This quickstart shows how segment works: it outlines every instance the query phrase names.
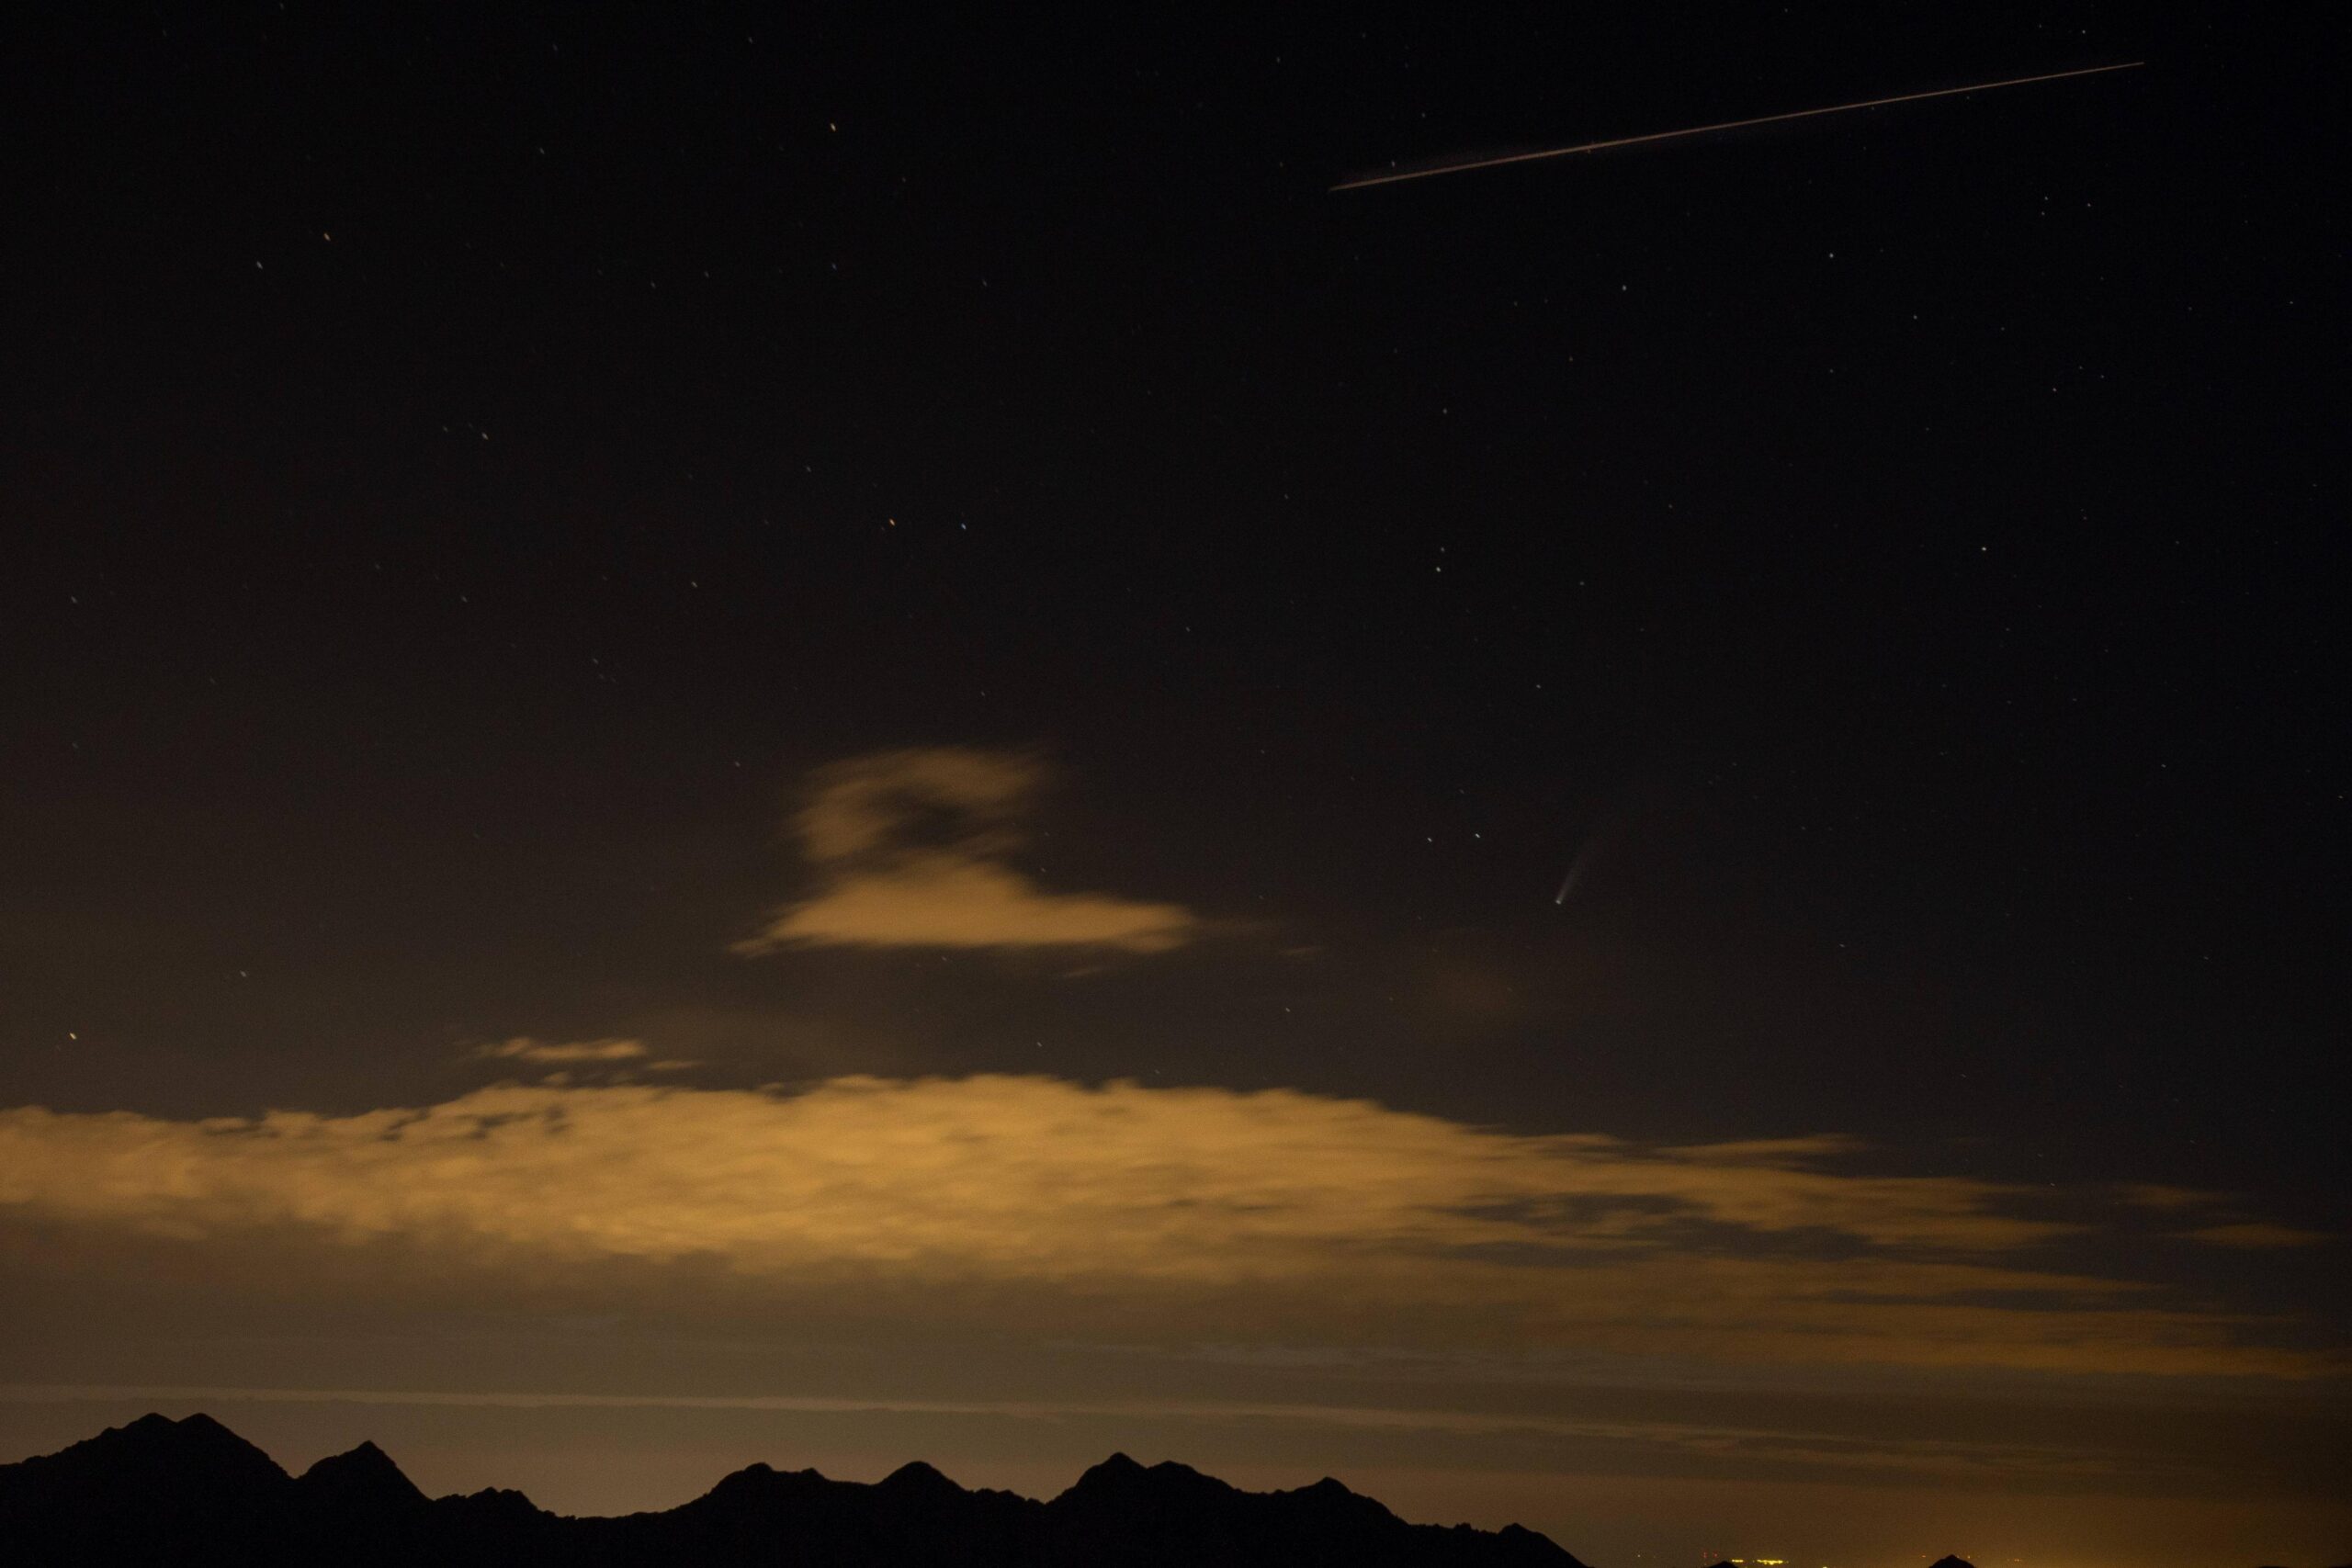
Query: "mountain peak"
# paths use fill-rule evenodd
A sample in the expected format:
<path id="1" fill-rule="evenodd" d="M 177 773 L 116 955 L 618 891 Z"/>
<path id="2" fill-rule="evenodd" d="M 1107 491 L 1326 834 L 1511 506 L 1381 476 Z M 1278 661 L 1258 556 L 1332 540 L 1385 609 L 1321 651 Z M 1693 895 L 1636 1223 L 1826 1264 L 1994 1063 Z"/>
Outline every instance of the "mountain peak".
<path id="1" fill-rule="evenodd" d="M 1070 1490 L 1076 1493 L 1088 1493 L 1107 1489 L 1128 1489 L 1148 1474 L 1145 1468 L 1121 1450 L 1084 1471 Z"/>
<path id="2" fill-rule="evenodd" d="M 154 1412 L 118 1427 L 111 1427 L 57 1454 L 54 1459 L 138 1471 L 167 1470 L 176 1475 L 201 1474 L 220 1480 L 262 1484 L 285 1479 L 285 1472 L 266 1454 L 208 1415 L 198 1413 L 176 1421 Z"/>
<path id="3" fill-rule="evenodd" d="M 321 1459 L 300 1475 L 300 1483 L 307 1493 L 340 1509 L 366 1508 L 379 1511 L 390 1508 L 413 1508 L 424 1506 L 428 1500 L 390 1458 L 371 1441 L 363 1441 L 352 1450 Z"/>
<path id="4" fill-rule="evenodd" d="M 244 1439 L 205 1413 L 197 1412 L 176 1421 L 154 1411 L 118 1427 L 108 1428 L 93 1441 L 120 1438 L 148 1443 L 232 1445 L 241 1449 L 252 1447 Z"/>
<path id="5" fill-rule="evenodd" d="M 926 1461 L 913 1461 L 903 1465 L 885 1478 L 878 1485 L 898 1493 L 914 1495 L 962 1493 L 963 1488 Z"/>
<path id="6" fill-rule="evenodd" d="M 1311 1506 L 1318 1517 L 1328 1519 L 1350 1517 L 1366 1521 L 1392 1519 L 1394 1516 L 1377 1500 L 1356 1493 L 1335 1478 L 1328 1476 L 1311 1484 L 1280 1495 Z"/>
<path id="7" fill-rule="evenodd" d="M 804 1496 L 834 1484 L 813 1469 L 790 1472 L 778 1470 L 763 1461 L 755 1461 L 721 1478 L 709 1491 L 690 1506 L 755 1510 L 775 1506 L 778 1500 Z"/>
<path id="8" fill-rule="evenodd" d="M 1933 1568 L 1973 1568 L 1973 1564 L 1956 1555 L 1947 1555 L 1930 1566 Z"/>
<path id="9" fill-rule="evenodd" d="M 303 1472 L 304 1478 L 335 1471 L 379 1472 L 387 1469 L 397 1471 L 397 1466 L 385 1452 L 370 1440 L 363 1440 L 350 1450 L 323 1457 Z"/>
<path id="10" fill-rule="evenodd" d="M 173 1561 L 174 1544 L 238 1532 L 249 1519 L 292 1513 L 294 1484 L 270 1457 L 209 1416 L 198 1415 L 177 1421 L 153 1413 L 58 1451 L 0 1468 L 0 1533 L 11 1562 L 80 1562 L 100 1563 Z"/>

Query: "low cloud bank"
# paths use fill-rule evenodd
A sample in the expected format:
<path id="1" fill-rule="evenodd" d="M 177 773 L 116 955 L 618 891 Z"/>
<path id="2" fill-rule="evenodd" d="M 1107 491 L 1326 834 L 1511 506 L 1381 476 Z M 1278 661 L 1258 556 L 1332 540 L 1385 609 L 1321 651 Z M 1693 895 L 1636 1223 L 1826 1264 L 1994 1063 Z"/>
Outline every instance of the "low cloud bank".
<path id="1" fill-rule="evenodd" d="M 1837 1138 L 1646 1149 L 1600 1134 L 1516 1134 L 1306 1092 L 1082 1085 L 1040 1076 L 913 1079 L 842 1077 L 797 1093 L 617 1085 L 501 1084 L 422 1109 L 181 1122 L 128 1113 L 0 1111 L 0 1221 L 164 1238 L 184 1247 L 351 1248 L 384 1243 L 526 1280 L 550 1264 L 636 1277 L 648 1265 L 717 1269 L 734 1289 L 854 1301 L 869 1291 L 925 1303 L 943 1321 L 1024 1301 L 1068 1325 L 1102 1312 L 1167 1313 L 1171 1329 L 1193 1339 L 1313 1330 L 1525 1348 L 1566 1347 L 1741 1362 L 1866 1362 L 2148 1373 L 2319 1375 L 2340 1368 L 2324 1354 L 2268 1343 L 2263 1321 L 2163 1305 L 2149 1287 L 2053 1265 L 2070 1231 L 2016 1213 L 2020 1192 L 1978 1179 L 1867 1175 Z"/>

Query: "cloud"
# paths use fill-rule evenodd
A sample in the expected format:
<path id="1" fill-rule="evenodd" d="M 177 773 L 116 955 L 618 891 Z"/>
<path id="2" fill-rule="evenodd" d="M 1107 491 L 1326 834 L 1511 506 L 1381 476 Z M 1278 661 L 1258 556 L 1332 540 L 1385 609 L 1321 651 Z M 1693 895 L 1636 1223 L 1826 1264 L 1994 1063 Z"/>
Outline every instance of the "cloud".
<path id="1" fill-rule="evenodd" d="M 1202 922 L 1182 905 L 1133 900 L 1102 893 L 1059 893 L 1042 889 L 1007 859 L 1023 842 L 1017 825 L 1047 779 L 1043 764 L 1026 756 L 967 749 L 933 748 L 877 753 L 819 770 L 793 826 L 821 881 L 813 897 L 777 909 L 763 931 L 733 945 L 732 952 L 752 956 L 792 946 L 1106 949 L 1135 953 L 1159 953 L 1197 937 Z"/>
<path id="2" fill-rule="evenodd" d="M 555 1043 L 538 1042 L 529 1037 L 516 1037 L 503 1043 L 484 1045 L 473 1053 L 477 1057 L 516 1060 L 540 1064 L 590 1064 L 636 1060 L 648 1056 L 648 1047 L 634 1040 L 610 1039 L 589 1042 Z"/>
<path id="3" fill-rule="evenodd" d="M 2317 1245 L 2334 1239 L 2326 1234 L 2269 1222 L 2248 1220 L 2231 1212 L 2236 1205 L 2230 1194 L 2150 1184 L 2123 1184 L 2115 1190 L 2122 1202 L 2177 1216 L 2176 1224 L 2199 1218 L 2206 1223 L 2177 1234 L 2188 1240 L 2238 1250 L 2284 1250 Z"/>
<path id="4" fill-rule="evenodd" d="M 334 1256 L 390 1247 L 413 1262 L 398 1278 L 458 1277 L 537 1289 L 555 1278 L 605 1279 L 599 1296 L 666 1268 L 755 1303 L 820 1302 L 1069 1332 L 1119 1323 L 1178 1337 L 1547 1348 L 1747 1363 L 1858 1362 L 2106 1372 L 2313 1375 L 2340 1367 L 2326 1353 L 2262 1343 L 2262 1321 L 2170 1307 L 2143 1284 L 2052 1269 L 2046 1249 L 2066 1228 L 2020 1215 L 2025 1192 L 1965 1178 L 1870 1176 L 1838 1139 L 1650 1148 L 1596 1134 L 1517 1134 L 1304 1092 L 1079 1085 L 1047 1077 L 838 1077 L 797 1093 L 642 1086 L 494 1085 L 434 1106 L 334 1117 L 298 1111 L 195 1122 L 22 1108 L 0 1112 L 0 1216 L 42 1230 L 225 1249 L 293 1247 L 302 1264 L 254 1274 L 324 1279 Z"/>
<path id="5" fill-rule="evenodd" d="M 2319 1244 L 2331 1238 L 2323 1234 L 2267 1222 L 2245 1222 L 2212 1225 L 2186 1233 L 2190 1239 L 2210 1245 L 2239 1249 L 2256 1250 L 2294 1248 Z"/>
<path id="6" fill-rule="evenodd" d="M 2148 1183 L 2120 1183 L 2113 1189 L 2120 1201 L 2143 1208 L 2162 1212 L 2178 1211 L 2208 1205 L 2221 1201 L 2219 1194 L 2172 1186 Z"/>

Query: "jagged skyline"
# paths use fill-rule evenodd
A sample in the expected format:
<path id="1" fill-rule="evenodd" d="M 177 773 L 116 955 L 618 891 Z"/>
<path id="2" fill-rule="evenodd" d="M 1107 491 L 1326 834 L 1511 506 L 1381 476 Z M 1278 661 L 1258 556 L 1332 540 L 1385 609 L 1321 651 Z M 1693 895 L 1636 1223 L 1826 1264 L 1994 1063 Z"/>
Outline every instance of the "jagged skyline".
<path id="1" fill-rule="evenodd" d="M 909 1461 L 871 1485 L 830 1481 L 810 1469 L 783 1473 L 761 1461 L 732 1472 L 693 1500 L 663 1512 L 583 1517 L 548 1514 L 518 1492 L 492 1488 L 429 1499 L 372 1440 L 320 1460 L 296 1476 L 225 1427 L 201 1413 L 175 1421 L 153 1413 L 51 1454 L 0 1467 L 0 1528 L 16 1551 L 90 1567 L 193 1568 L 203 1563 L 514 1563 L 691 1562 L 717 1567 L 808 1559 L 873 1568 L 1051 1568 L 1117 1562 L 1136 1568 L 1186 1568 L 1208 1558 L 1232 1566 L 1389 1563 L 1398 1568 L 1586 1568 L 1570 1552 L 1513 1524 L 1493 1533 L 1408 1523 L 1329 1477 L 1291 1492 L 1250 1495 L 1171 1461 L 1148 1467 L 1115 1452 L 1048 1501 L 960 1487 L 927 1462 Z"/>

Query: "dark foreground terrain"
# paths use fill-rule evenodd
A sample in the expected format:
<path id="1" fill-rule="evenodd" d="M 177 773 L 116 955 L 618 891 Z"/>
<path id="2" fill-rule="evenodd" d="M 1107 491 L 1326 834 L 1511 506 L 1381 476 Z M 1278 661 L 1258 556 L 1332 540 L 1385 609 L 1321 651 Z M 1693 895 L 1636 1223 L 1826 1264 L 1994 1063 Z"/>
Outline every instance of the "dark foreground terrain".
<path id="1" fill-rule="evenodd" d="M 758 1463 L 726 1477 L 703 1496 L 672 1510 L 609 1518 L 557 1517 L 512 1490 L 428 1498 L 372 1443 L 320 1461 L 298 1478 L 225 1427 L 201 1414 L 175 1422 L 153 1414 L 56 1452 L 0 1467 L 0 1562 L 68 1568 L 79 1564 L 339 1564 L 761 1565 L 764 1568 L 1306 1568 L 1391 1564 L 1456 1568 L 1583 1568 L 1545 1537 L 1512 1525 L 1498 1532 L 1409 1524 L 1330 1479 L 1290 1492 L 1249 1494 L 1176 1463 L 1145 1467 L 1114 1454 L 1048 1503 L 999 1491 L 967 1491 L 924 1463 L 909 1464 L 876 1484 L 831 1481 L 812 1471 L 780 1472 Z"/>

